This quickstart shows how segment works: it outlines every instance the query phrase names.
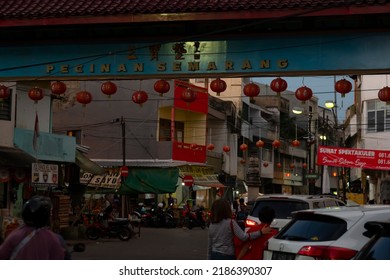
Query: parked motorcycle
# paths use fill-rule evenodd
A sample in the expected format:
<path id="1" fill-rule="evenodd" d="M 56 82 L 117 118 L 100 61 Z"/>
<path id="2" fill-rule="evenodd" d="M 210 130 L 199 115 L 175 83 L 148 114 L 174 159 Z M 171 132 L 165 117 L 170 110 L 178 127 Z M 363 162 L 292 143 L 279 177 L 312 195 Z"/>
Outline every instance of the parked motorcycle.
<path id="1" fill-rule="evenodd" d="M 173 211 L 171 208 L 164 210 L 160 204 L 159 204 L 157 208 L 153 208 L 147 211 L 145 211 L 141 214 L 137 209 L 130 214 L 135 217 L 139 217 L 141 221 L 141 224 L 146 227 L 163 227 L 172 228 L 177 226 Z"/>
<path id="2" fill-rule="evenodd" d="M 193 211 L 188 212 L 186 218 L 187 227 L 190 229 L 191 229 L 194 227 L 200 227 L 203 229 L 207 228 L 206 227 L 206 222 L 204 209 L 203 207 L 199 207 L 199 208 Z"/>
<path id="3" fill-rule="evenodd" d="M 86 235 L 88 239 L 92 240 L 96 240 L 99 238 L 114 238 L 112 237 L 118 238 L 123 241 L 128 241 L 132 236 L 132 231 L 130 221 L 126 218 L 118 218 L 111 221 L 103 220 L 101 215 L 101 218 L 97 219 L 94 223 L 88 226 L 86 230 Z"/>

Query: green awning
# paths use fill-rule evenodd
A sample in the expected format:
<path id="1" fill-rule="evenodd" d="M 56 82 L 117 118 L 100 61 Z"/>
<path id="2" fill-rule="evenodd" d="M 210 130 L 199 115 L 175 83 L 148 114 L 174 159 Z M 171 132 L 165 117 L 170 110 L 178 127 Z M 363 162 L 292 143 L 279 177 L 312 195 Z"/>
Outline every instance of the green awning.
<path id="1" fill-rule="evenodd" d="M 146 167 L 139 168 L 129 167 L 129 174 L 125 181 L 121 186 L 118 193 L 123 194 L 146 193 L 162 194 L 167 193 L 174 193 L 178 186 L 179 172 L 179 168 L 175 167 L 171 168 L 144 168 Z"/>

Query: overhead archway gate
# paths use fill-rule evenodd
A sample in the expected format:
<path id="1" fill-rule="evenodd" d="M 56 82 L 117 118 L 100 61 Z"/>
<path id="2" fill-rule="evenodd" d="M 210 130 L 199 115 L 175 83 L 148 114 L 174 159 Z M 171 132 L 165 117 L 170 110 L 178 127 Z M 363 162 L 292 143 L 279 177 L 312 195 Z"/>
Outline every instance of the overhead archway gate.
<path id="1" fill-rule="evenodd" d="M 286 76 L 309 75 L 386 73 L 389 69 L 388 61 L 382 58 L 390 57 L 390 33 L 375 33 L 345 34 L 320 34 L 315 36 L 295 35 L 274 38 L 252 39 L 248 38 L 244 39 L 217 41 L 179 41 L 160 44 L 153 43 L 136 43 L 132 41 L 117 43 L 108 43 L 98 42 L 79 44 L 60 44 L 28 45 L 8 46 L 4 45 L 0 47 L 0 78 L 5 81 L 36 79 L 42 80 L 86 78 L 106 78 L 110 77 L 123 78 L 167 77 L 246 76 L 263 76 L 282 75 Z"/>

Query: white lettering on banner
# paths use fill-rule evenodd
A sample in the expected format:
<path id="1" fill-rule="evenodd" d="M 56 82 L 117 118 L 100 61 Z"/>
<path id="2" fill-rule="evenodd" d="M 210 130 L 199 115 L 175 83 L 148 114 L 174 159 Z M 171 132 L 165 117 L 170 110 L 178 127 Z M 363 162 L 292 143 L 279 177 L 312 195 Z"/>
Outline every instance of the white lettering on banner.
<path id="1" fill-rule="evenodd" d="M 352 149 L 348 150 L 344 149 L 340 149 L 338 153 L 340 155 L 353 155 L 365 157 L 375 157 L 375 153 L 374 151 L 362 150 L 354 150 Z"/>
<path id="2" fill-rule="evenodd" d="M 105 175 L 95 175 L 86 172 L 81 175 L 80 179 L 80 183 L 85 184 L 89 186 L 107 188 L 117 188 L 121 185 L 120 173 L 116 172 Z"/>
<path id="3" fill-rule="evenodd" d="M 320 150 L 321 153 L 330 154 L 335 154 L 337 153 L 337 149 L 327 148 L 325 148 L 321 147 Z"/>
<path id="4" fill-rule="evenodd" d="M 360 168 L 363 168 L 366 164 L 366 163 L 361 161 L 358 159 L 354 161 L 352 161 L 342 158 L 338 158 L 330 159 L 327 157 L 323 157 L 323 164 L 326 165 L 332 165 L 332 164 L 348 166 L 352 166 Z"/>

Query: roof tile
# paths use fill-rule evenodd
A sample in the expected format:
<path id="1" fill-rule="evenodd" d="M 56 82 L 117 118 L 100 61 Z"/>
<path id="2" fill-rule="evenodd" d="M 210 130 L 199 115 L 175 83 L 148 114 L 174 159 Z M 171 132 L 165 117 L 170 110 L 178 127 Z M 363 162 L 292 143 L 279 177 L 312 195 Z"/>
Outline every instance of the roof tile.
<path id="1" fill-rule="evenodd" d="M 207 13 L 235 11 L 279 10 L 294 9 L 314 9 L 326 7 L 359 6 L 375 6 L 389 4 L 389 0 L 358 0 L 354 1 L 348 0 L 330 0 L 326 1 L 320 0 L 2 0 L 0 3 L 0 19 L 28 19 L 41 18 L 64 17 L 89 16 L 119 15 L 124 14 L 135 15 L 144 14 L 175 13 Z"/>

